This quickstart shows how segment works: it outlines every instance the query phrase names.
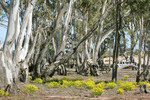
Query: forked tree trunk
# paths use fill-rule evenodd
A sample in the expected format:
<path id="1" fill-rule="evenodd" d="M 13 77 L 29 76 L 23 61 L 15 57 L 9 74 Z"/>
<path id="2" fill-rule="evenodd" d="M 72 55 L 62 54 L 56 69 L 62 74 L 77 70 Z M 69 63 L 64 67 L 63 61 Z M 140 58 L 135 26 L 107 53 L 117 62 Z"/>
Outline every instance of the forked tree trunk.
<path id="1" fill-rule="evenodd" d="M 103 30 L 103 26 L 104 20 L 102 20 L 102 22 L 100 24 L 100 28 L 99 33 L 97 39 L 96 46 L 94 50 L 95 50 L 94 59 L 93 58 L 93 63 L 96 64 L 97 60 L 98 52 L 100 51 L 98 51 L 100 47 L 101 43 L 102 35 Z M 104 14 L 105 13 L 106 3 L 107 5 L 107 0 L 105 0 L 102 8 L 102 12 L 100 13 Z"/>
<path id="2" fill-rule="evenodd" d="M 18 84 L 16 83 L 18 82 L 20 77 L 19 76 L 19 72 L 22 64 L 22 68 L 27 70 L 24 72 L 27 74 L 28 74 L 27 72 L 28 66 L 28 62 L 32 52 L 34 47 L 31 49 L 30 50 L 30 54 L 29 52 L 27 56 L 30 35 L 31 33 L 32 19 L 32 15 L 33 7 L 36 2 L 36 0 L 31 0 L 33 1 L 27 5 L 29 6 L 25 12 L 25 14 L 24 19 L 22 25 L 20 25 L 19 20 L 20 20 L 19 11 L 19 0 L 11 0 L 10 3 L 10 12 L 8 22 L 8 26 L 7 33 L 4 45 L 2 51 L 0 51 L 0 88 L 6 88 L 7 86 L 11 86 L 9 87 L 14 88 L 14 84 Z M 26 31 L 25 42 L 23 46 L 24 47 L 22 47 L 24 35 L 25 35 L 25 31 Z M 16 52 L 16 47 L 14 51 L 14 44 L 18 48 Z M 25 61 L 25 57 L 27 57 L 28 60 Z M 15 41 L 17 41 L 16 45 L 15 42 Z M 12 53 L 15 51 L 15 54 Z M 27 29 L 27 31 L 25 30 Z M 32 3 L 32 6 L 31 4 Z M 27 15 L 29 16 L 26 16 Z M 25 63 L 22 63 L 23 62 Z"/>

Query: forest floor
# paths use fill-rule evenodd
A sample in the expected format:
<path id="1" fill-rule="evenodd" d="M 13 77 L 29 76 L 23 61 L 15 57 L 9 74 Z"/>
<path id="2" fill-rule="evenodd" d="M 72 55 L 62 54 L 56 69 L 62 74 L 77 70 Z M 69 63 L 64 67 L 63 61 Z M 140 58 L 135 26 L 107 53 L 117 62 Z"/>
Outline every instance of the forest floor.
<path id="1" fill-rule="evenodd" d="M 146 93 L 140 93 L 140 88 L 139 86 L 134 89 L 135 90 L 129 91 L 124 91 L 123 94 L 116 94 L 116 92 L 117 88 L 111 89 L 105 89 L 104 93 L 100 96 L 93 96 L 91 90 L 90 90 L 85 87 L 76 87 L 78 88 L 72 87 L 62 88 L 60 87 L 56 88 L 52 88 L 48 87 L 43 84 L 39 85 L 40 84 L 33 84 L 36 85 L 38 87 L 38 91 L 37 91 L 34 93 L 25 92 L 23 88 L 24 84 L 22 83 L 21 82 L 18 86 L 18 93 L 15 95 L 11 95 L 7 97 L 0 97 L 0 100 L 150 100 L 150 93 L 144 94 Z M 95 77 L 89 76 L 85 76 L 79 75 L 75 73 L 74 69 L 69 69 L 66 77 L 75 79 L 77 78 L 81 78 L 85 80 L 88 78 L 94 78 L 95 81 L 100 80 L 107 81 L 111 81 L 111 72 L 110 72 L 107 74 L 102 74 L 101 76 Z M 118 80 L 124 80 L 124 75 L 129 75 L 129 76 L 128 80 L 131 81 L 135 80 L 136 74 L 136 70 L 126 69 L 122 69 L 118 71 Z M 54 77 L 58 78 L 59 79 L 65 76 L 54 75 Z M 150 91 L 150 88 L 148 88 L 149 89 Z"/>

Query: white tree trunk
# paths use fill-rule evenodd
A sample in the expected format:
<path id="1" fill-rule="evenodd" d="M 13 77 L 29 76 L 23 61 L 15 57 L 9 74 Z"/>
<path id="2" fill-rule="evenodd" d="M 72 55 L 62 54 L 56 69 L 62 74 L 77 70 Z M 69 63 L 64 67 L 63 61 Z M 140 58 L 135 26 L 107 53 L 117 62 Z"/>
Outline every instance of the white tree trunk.
<path id="1" fill-rule="evenodd" d="M 21 31 L 20 28 L 19 18 L 20 20 L 19 13 L 19 1 L 21 0 L 11 0 L 10 3 L 10 12 L 8 22 L 8 27 L 6 36 L 5 41 L 3 48 L 2 52 L 1 50 L 0 53 L 0 88 L 3 87 L 5 88 L 7 85 L 11 85 L 12 88 L 14 83 L 15 84 L 16 84 L 19 78 L 19 73 L 20 67 L 28 69 L 28 64 L 29 58 L 24 62 L 20 64 L 21 59 L 24 60 L 27 55 L 29 44 L 29 37 L 31 33 L 32 23 L 32 14 L 33 6 L 36 2 L 36 0 L 32 0 L 32 1 L 29 5 L 26 11 L 25 16 L 23 22 L 22 26 L 21 24 Z M 24 47 L 22 47 L 23 40 L 25 32 L 27 26 L 28 26 L 26 35 L 26 39 Z M 14 45 L 17 40 L 16 46 L 17 48 L 14 48 Z M 14 57 L 13 51 L 15 51 L 15 55 Z M 30 57 L 29 54 L 28 57 Z M 32 3 L 33 5 L 30 4 Z M 34 50 L 29 50 L 32 51 Z M 15 50 L 17 49 L 17 51 Z"/>
<path id="2" fill-rule="evenodd" d="M 25 14 L 23 20 L 23 21 L 20 32 L 19 31 L 19 36 L 18 36 L 16 48 L 15 57 L 14 58 L 15 62 L 20 62 L 21 60 L 25 60 L 25 57 L 27 53 L 29 42 L 29 37 L 31 33 L 32 19 L 33 5 L 35 5 L 36 1 L 37 0 L 33 0 L 31 5 L 30 1 L 28 5 L 28 6 L 25 12 Z M 28 27 L 26 35 L 26 40 L 24 45 L 22 48 L 23 40 L 25 35 L 26 29 L 27 25 Z"/>
<path id="3" fill-rule="evenodd" d="M 93 63 L 96 64 L 98 53 L 99 48 L 100 48 L 102 36 L 103 26 L 104 21 L 103 19 L 100 25 L 100 28 L 99 33 L 97 39 L 96 46 L 94 50 L 95 52 L 94 56 Z M 102 8 L 102 14 L 106 13 L 105 12 L 105 11 L 107 0 L 105 0 L 105 1 Z"/>
<path id="4" fill-rule="evenodd" d="M 19 8 L 18 10 L 19 6 L 19 0 L 13 0 L 15 1 L 11 1 L 11 3 L 10 7 L 11 7 L 9 16 L 9 20 L 7 32 L 6 39 L 5 40 L 3 49 L 4 53 L 9 55 L 10 57 L 10 53 L 13 51 L 13 47 L 15 38 L 15 33 L 17 37 L 19 29 L 19 17 L 18 19 L 19 13 Z"/>
<path id="5" fill-rule="evenodd" d="M 72 7 L 74 3 L 74 0 L 70 0 L 69 6 L 66 19 L 65 22 L 65 26 L 63 34 L 64 34 L 63 37 L 63 38 L 59 52 L 64 52 L 67 41 L 67 34 L 69 22 L 71 18 L 72 11 Z"/>

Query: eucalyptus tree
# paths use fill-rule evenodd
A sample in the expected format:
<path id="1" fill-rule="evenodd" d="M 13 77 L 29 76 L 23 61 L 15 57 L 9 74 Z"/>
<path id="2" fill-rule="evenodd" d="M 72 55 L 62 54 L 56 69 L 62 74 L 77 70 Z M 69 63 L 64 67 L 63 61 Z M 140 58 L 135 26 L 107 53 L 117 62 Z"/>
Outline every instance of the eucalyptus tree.
<path id="1" fill-rule="evenodd" d="M 35 45 L 36 38 L 38 34 L 35 35 L 34 40 L 32 43 L 32 45 L 29 49 L 29 40 L 32 33 L 32 16 L 34 5 L 36 4 L 36 0 L 32 0 L 31 2 L 28 2 L 28 5 L 26 9 L 23 14 L 23 19 L 21 23 L 20 22 L 20 12 L 19 8 L 20 2 L 19 0 L 11 0 L 10 3 L 9 9 L 10 9 L 8 13 L 9 18 L 8 19 L 8 23 L 7 32 L 4 44 L 2 49 L 0 52 L 0 80 L 1 82 L 0 87 L 4 87 L 8 86 L 12 87 L 18 82 L 19 78 L 19 71 L 21 71 L 20 69 L 26 73 L 26 76 L 28 75 L 28 66 L 29 58 L 30 58 L 33 51 L 33 49 Z M 27 77 L 25 77 L 24 81 L 25 79 L 26 81 Z M 14 47 L 15 45 L 15 49 Z M 7 10 L 8 12 L 8 9 Z"/>
<path id="2" fill-rule="evenodd" d="M 41 49 L 38 54 L 38 58 L 34 66 L 34 77 L 46 77 L 46 71 L 49 71 L 49 73 L 52 73 L 47 76 L 53 76 L 54 73 L 56 68 L 58 68 L 59 64 L 56 66 L 54 65 L 62 59 L 64 54 L 65 54 L 65 48 L 67 41 L 68 31 L 69 23 L 71 18 L 72 8 L 75 1 L 73 0 L 69 1 L 71 2 L 66 1 L 64 2 L 59 2 L 49 1 L 47 4 L 47 6 L 54 5 L 57 7 L 52 8 L 54 12 L 53 13 L 52 15 L 56 17 L 53 18 L 55 19 L 51 21 L 49 19 L 46 21 L 50 21 L 50 27 L 50 28 L 46 37 L 46 39 L 42 45 Z M 44 70 L 42 73 L 41 67 L 40 65 L 42 61 L 45 56 L 49 46 L 51 46 L 50 45 L 54 47 L 53 49 L 54 51 L 54 55 L 51 55 L 54 57 L 51 57 L 52 59 L 48 69 L 50 70 Z M 59 46 L 55 43 L 60 42 Z M 62 25 L 63 27 L 60 26 Z M 63 30 L 58 30 L 61 29 Z M 53 43 L 52 45 L 50 44 Z M 61 25 L 60 23 L 61 21 Z M 56 40 L 57 42 L 55 42 Z"/>
<path id="3" fill-rule="evenodd" d="M 143 42 L 144 30 L 144 22 L 145 24 L 144 19 L 144 14 L 148 13 L 148 9 L 146 8 L 148 8 L 150 3 L 149 0 L 141 0 L 137 1 L 129 1 L 129 6 L 130 4 L 131 10 L 135 13 L 133 14 L 138 15 L 139 25 L 140 32 L 139 37 L 139 50 L 138 57 L 139 55 L 138 60 L 139 64 L 138 65 L 138 69 L 137 74 L 136 81 L 139 82 L 141 77 L 141 63 L 142 49 Z"/>
<path id="4" fill-rule="evenodd" d="M 138 29 L 139 25 L 138 27 L 138 23 L 136 19 L 137 18 L 133 18 L 133 21 L 131 17 L 128 21 L 127 23 L 126 21 L 126 27 L 125 31 L 127 31 L 127 33 L 130 37 L 130 42 L 131 40 L 130 44 L 131 48 L 130 46 L 130 52 L 129 50 L 130 54 L 130 62 L 133 63 L 134 63 L 134 49 L 137 44 L 138 38 L 139 40 L 138 35 L 139 34 L 138 32 L 139 30 Z"/>
<path id="5" fill-rule="evenodd" d="M 115 40 L 115 44 L 113 54 L 113 62 L 112 77 L 112 81 L 117 81 L 117 69 L 118 65 L 117 67 L 118 59 L 118 51 L 120 39 L 120 35 L 119 31 L 121 28 L 121 0 L 116 0 L 117 5 L 116 10 L 116 19 L 115 17 L 116 21 L 116 29 Z"/>

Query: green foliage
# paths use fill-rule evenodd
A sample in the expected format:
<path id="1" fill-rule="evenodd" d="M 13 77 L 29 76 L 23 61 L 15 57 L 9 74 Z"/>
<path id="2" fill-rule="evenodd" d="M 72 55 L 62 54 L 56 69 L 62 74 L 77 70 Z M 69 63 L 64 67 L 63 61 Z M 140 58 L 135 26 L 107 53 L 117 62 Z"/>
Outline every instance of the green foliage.
<path id="1" fill-rule="evenodd" d="M 94 79 L 88 78 L 85 82 L 86 87 L 89 89 L 93 89 L 94 85 L 95 87 L 95 82 L 92 80 Z"/>
<path id="2" fill-rule="evenodd" d="M 53 88 L 59 88 L 57 87 L 61 85 L 60 84 L 56 82 L 49 82 L 51 83 L 47 83 L 44 85 L 49 86 Z"/>
<path id="3" fill-rule="evenodd" d="M 52 78 L 47 81 L 49 82 L 59 82 L 59 79 L 57 78 Z"/>
<path id="4" fill-rule="evenodd" d="M 32 84 L 25 84 L 24 86 L 27 91 L 31 93 L 33 93 L 37 91 L 38 89 L 39 88 Z"/>
<path id="5" fill-rule="evenodd" d="M 39 78 L 37 78 L 32 82 L 38 84 L 42 84 L 43 82 L 43 80 Z"/>
<path id="6" fill-rule="evenodd" d="M 4 90 L 0 90 L 0 97 L 4 96 L 8 96 L 10 94 L 7 92 L 2 91 Z"/>
<path id="7" fill-rule="evenodd" d="M 93 2 L 93 0 L 79 0 L 77 3 L 77 7 L 81 9 L 85 8 L 89 8 Z"/>
<path id="8" fill-rule="evenodd" d="M 120 88 L 117 90 L 117 94 L 121 94 L 125 91 L 121 88 Z"/>
<path id="9" fill-rule="evenodd" d="M 63 84 L 61 84 L 69 87 L 73 86 L 73 82 L 71 81 L 63 80 Z"/>
<path id="10" fill-rule="evenodd" d="M 113 89 L 118 85 L 113 82 L 109 82 L 108 84 L 107 82 L 107 86 L 109 89 Z"/>
<path id="11" fill-rule="evenodd" d="M 83 87 L 85 85 L 85 81 L 80 81 L 78 80 L 74 82 L 73 85 L 75 87 Z"/>
<path id="12" fill-rule="evenodd" d="M 103 88 L 105 87 L 105 82 L 101 82 L 97 84 L 96 83 L 96 87 Z"/>
<path id="13" fill-rule="evenodd" d="M 147 85 L 147 87 L 150 87 L 150 83 L 146 81 L 141 81 L 143 82 L 139 82 L 139 85 Z"/>
<path id="14" fill-rule="evenodd" d="M 98 87 L 94 87 L 92 90 L 92 94 L 94 95 L 98 95 L 101 96 L 102 94 L 103 92 L 104 94 L 104 90 L 103 89 Z"/>
<path id="15" fill-rule="evenodd" d="M 64 80 L 69 81 L 75 82 L 76 81 L 82 81 L 84 79 L 78 78 L 74 79 L 70 79 L 66 77 L 64 77 L 62 78 L 58 81 L 62 84 Z"/>
<path id="16" fill-rule="evenodd" d="M 32 77 L 30 73 L 28 71 L 28 78 L 30 82 L 32 79 Z"/>
<path id="17" fill-rule="evenodd" d="M 130 75 L 124 75 L 124 79 L 127 80 L 128 80 L 129 76 Z"/>
<path id="18" fill-rule="evenodd" d="M 62 83 L 61 88 L 66 88 L 68 86 L 63 84 Z"/>
<path id="19" fill-rule="evenodd" d="M 126 2 L 130 7 L 133 13 L 134 12 L 140 14 L 144 14 L 144 12 L 148 10 L 148 8 L 150 5 L 150 0 L 126 0 Z"/>
<path id="20" fill-rule="evenodd" d="M 118 81 L 118 85 L 121 86 L 119 87 L 125 90 L 130 91 L 134 89 L 135 87 L 135 86 L 132 82 L 126 81 Z"/>

